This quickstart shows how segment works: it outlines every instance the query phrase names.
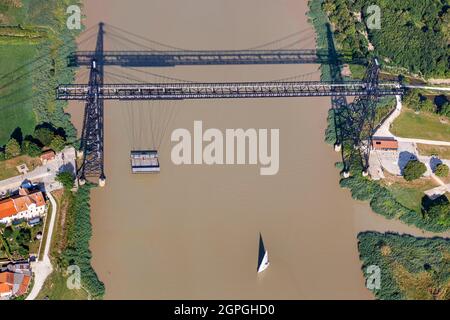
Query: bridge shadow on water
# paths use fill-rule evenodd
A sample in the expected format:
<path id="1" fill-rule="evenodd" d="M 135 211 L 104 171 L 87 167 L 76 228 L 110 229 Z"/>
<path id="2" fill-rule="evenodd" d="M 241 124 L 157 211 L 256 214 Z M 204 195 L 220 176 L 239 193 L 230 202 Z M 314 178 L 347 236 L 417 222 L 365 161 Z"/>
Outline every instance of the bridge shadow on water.
<path id="1" fill-rule="evenodd" d="M 301 50 L 235 50 L 229 51 L 225 50 L 217 51 L 118 51 L 104 51 L 104 65 L 109 65 L 127 67 L 173 67 L 179 65 L 249 65 L 272 64 L 331 64 L 337 58 L 345 63 L 362 64 L 366 62 L 364 59 L 356 59 L 348 58 L 345 54 L 330 58 L 328 50 L 299 49 Z M 85 52 L 81 51 L 68 56 L 68 65 L 73 67 L 90 65 L 95 53 L 90 51 Z"/>

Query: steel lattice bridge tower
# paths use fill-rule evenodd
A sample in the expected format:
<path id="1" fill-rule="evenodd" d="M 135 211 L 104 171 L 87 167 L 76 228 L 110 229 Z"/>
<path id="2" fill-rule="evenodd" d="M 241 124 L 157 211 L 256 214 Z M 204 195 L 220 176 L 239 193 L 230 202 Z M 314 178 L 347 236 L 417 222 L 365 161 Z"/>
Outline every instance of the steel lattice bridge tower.
<path id="1" fill-rule="evenodd" d="M 171 100 L 194 99 L 265 98 L 288 97 L 318 97 L 331 96 L 334 102 L 344 99 L 348 96 L 357 97 L 352 109 L 347 109 L 339 118 L 341 122 L 335 136 L 340 149 L 344 141 L 343 135 L 352 136 L 354 146 L 363 145 L 358 152 L 362 155 L 363 167 L 367 170 L 369 151 L 373 131 L 374 107 L 380 96 L 404 95 L 404 88 L 399 82 L 387 81 L 383 82 L 378 80 L 379 66 L 376 59 L 368 63 L 367 73 L 363 81 L 329 81 L 240 82 L 222 83 L 218 82 L 204 83 L 189 82 L 185 83 L 140 83 L 108 84 L 104 83 L 104 66 L 110 65 L 131 66 L 162 66 L 228 64 L 268 64 L 309 63 L 336 64 L 344 58 L 335 55 L 331 60 L 323 51 L 313 50 L 260 50 L 226 51 L 103 51 L 104 24 L 100 22 L 95 51 L 81 51 L 70 57 L 70 65 L 90 65 L 89 84 L 61 84 L 56 90 L 56 99 L 61 100 L 79 100 L 86 101 L 80 151 L 83 155 L 83 161 L 77 176 L 82 184 L 87 177 L 98 177 L 100 186 L 103 186 L 106 180 L 104 169 L 104 100 Z M 344 165 L 348 171 L 349 164 L 343 152 Z M 340 108 L 333 103 L 333 108 Z M 370 129 L 366 129 L 368 122 Z"/>

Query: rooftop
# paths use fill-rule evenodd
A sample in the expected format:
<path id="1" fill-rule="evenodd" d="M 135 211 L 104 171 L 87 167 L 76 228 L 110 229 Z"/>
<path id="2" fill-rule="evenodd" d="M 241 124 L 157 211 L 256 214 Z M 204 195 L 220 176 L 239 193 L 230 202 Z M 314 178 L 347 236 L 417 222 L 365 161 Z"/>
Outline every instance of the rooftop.
<path id="1" fill-rule="evenodd" d="M 18 196 L 13 197 L 0 201 L 0 219 L 7 218 L 5 217 L 10 217 L 20 212 L 26 211 L 30 205 L 34 204 L 38 207 L 45 206 L 45 200 L 42 192 L 38 191 L 30 194 L 26 194 L 23 192 Z"/>

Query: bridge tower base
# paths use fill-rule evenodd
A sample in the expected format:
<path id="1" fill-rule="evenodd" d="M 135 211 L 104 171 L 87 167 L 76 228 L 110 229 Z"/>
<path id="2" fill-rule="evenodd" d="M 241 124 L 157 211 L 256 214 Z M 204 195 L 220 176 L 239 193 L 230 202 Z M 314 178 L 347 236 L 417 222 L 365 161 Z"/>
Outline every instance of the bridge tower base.
<path id="1" fill-rule="evenodd" d="M 338 142 L 336 142 L 334 146 L 334 150 L 337 152 L 340 152 L 342 148 L 342 145 Z"/>
<path id="2" fill-rule="evenodd" d="M 80 177 L 78 180 L 79 185 L 81 186 L 85 185 L 86 181 L 85 179 Z"/>

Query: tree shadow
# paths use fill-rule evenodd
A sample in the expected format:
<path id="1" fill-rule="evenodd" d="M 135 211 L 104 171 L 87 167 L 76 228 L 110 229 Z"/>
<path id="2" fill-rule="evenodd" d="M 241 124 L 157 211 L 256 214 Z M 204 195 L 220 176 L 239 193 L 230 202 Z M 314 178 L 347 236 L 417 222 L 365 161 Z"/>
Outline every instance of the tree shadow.
<path id="1" fill-rule="evenodd" d="M 442 160 L 436 157 L 431 157 L 430 162 L 430 166 L 433 172 L 435 171 L 437 166 L 443 163 Z"/>
<path id="2" fill-rule="evenodd" d="M 438 197 L 433 200 L 428 197 L 426 195 L 422 197 L 421 205 L 423 214 L 424 213 L 427 212 L 431 208 L 434 206 L 444 204 L 448 204 L 449 202 L 448 197 L 447 199 L 446 195 L 442 195 Z"/>
<path id="3" fill-rule="evenodd" d="M 68 172 L 74 175 L 76 175 L 75 168 L 72 163 L 69 162 L 61 166 L 58 171 L 60 173 L 64 172 Z"/>
<path id="4" fill-rule="evenodd" d="M 439 95 L 434 98 L 434 103 L 437 105 L 438 109 L 439 111 L 445 103 L 449 102 L 449 101 L 446 95 Z"/>
<path id="5" fill-rule="evenodd" d="M 416 155 L 410 152 L 406 151 L 403 151 L 399 153 L 398 165 L 400 169 L 401 174 L 403 174 L 405 168 L 409 161 L 413 160 L 417 160 L 417 159 Z"/>
<path id="6" fill-rule="evenodd" d="M 24 139 L 24 141 L 28 141 L 37 145 L 41 147 L 43 147 L 43 146 L 40 140 L 37 139 L 31 135 L 26 135 Z"/>
<path id="7" fill-rule="evenodd" d="M 46 122 L 39 124 L 35 127 L 35 131 L 36 130 L 44 128 L 49 130 L 53 132 L 55 134 L 53 135 L 58 135 L 65 139 L 67 139 L 67 135 L 64 129 L 60 127 L 57 128 L 50 123 Z"/>
<path id="8" fill-rule="evenodd" d="M 22 145 L 23 139 L 23 135 L 22 131 L 20 127 L 16 127 L 10 136 L 10 138 L 14 139 L 20 144 L 18 145 Z"/>

